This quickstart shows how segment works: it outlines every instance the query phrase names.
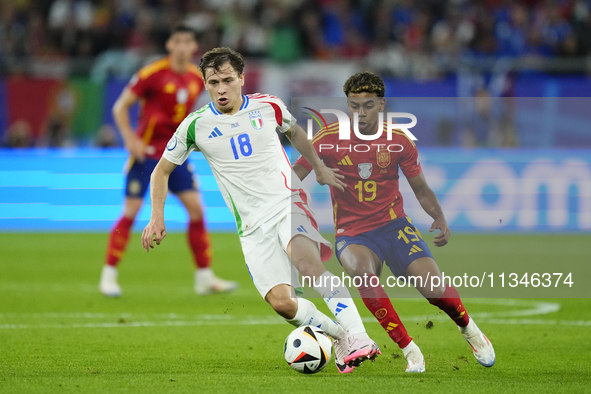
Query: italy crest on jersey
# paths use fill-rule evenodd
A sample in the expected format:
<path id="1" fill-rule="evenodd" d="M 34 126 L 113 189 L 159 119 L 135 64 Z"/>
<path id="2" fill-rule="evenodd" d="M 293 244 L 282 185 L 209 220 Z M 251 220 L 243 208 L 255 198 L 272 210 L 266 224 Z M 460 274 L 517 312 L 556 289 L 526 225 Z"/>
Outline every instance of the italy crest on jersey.
<path id="1" fill-rule="evenodd" d="M 390 152 L 386 150 L 382 150 L 384 151 L 377 151 L 377 165 L 382 168 L 387 168 L 390 163 Z"/>
<path id="2" fill-rule="evenodd" d="M 362 179 L 367 179 L 371 176 L 372 170 L 372 163 L 359 163 L 358 166 L 358 172 Z"/>
<path id="3" fill-rule="evenodd" d="M 261 114 L 260 111 L 252 111 L 248 113 L 250 122 L 253 128 L 256 129 L 261 129 L 263 126 L 263 119 Z"/>

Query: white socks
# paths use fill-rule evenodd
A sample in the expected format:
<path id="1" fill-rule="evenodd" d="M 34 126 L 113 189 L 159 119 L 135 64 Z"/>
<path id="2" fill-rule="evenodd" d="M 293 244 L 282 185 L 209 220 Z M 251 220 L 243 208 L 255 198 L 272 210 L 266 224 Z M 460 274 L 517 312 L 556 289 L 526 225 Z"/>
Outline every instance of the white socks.
<path id="1" fill-rule="evenodd" d="M 471 336 L 477 334 L 479 330 L 474 322 L 470 316 L 468 326 L 462 327 L 458 326 L 458 328 L 463 335 L 466 335 Z"/>
<path id="2" fill-rule="evenodd" d="M 344 332 L 343 327 L 336 323 L 323 313 L 317 310 L 316 306 L 310 301 L 306 299 L 297 297 L 298 307 L 295 317 L 292 319 L 286 319 L 287 322 L 297 327 L 308 325 L 318 327 L 324 331 L 333 338 L 337 338 L 342 336 Z"/>
<path id="3" fill-rule="evenodd" d="M 335 316 L 340 325 L 351 335 L 362 337 L 368 337 L 357 308 L 351 297 L 349 290 L 342 284 L 340 278 L 336 277 L 328 271 L 325 272 L 313 281 L 313 287 L 323 298 L 330 310 Z M 338 282 L 339 286 L 331 287 L 337 284 Z M 332 277 L 337 278 L 332 281 Z M 320 283 L 320 287 L 315 285 Z"/>
<path id="4" fill-rule="evenodd" d="M 214 277 L 214 275 L 213 270 L 209 267 L 205 268 L 200 268 L 196 269 L 195 273 L 195 277 L 197 281 L 199 281 L 203 283 L 208 283 L 212 281 Z"/>
<path id="5" fill-rule="evenodd" d="M 420 350 L 416 344 L 411 339 L 411 342 L 405 347 L 400 350 L 402 350 L 405 357 L 406 358 L 408 358 L 409 353 L 414 350 L 418 349 L 420 353 Z"/>

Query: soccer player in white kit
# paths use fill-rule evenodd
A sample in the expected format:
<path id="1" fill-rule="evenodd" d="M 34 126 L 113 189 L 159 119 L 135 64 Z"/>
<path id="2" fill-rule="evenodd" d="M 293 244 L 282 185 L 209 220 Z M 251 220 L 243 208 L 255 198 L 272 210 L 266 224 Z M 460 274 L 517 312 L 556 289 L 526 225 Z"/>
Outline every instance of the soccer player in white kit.
<path id="1" fill-rule="evenodd" d="M 343 189 L 344 184 L 337 173 L 323 165 L 307 137 L 306 133 L 296 122 L 281 100 L 274 96 L 261 94 L 243 95 L 241 91 L 244 81 L 244 61 L 240 54 L 228 48 L 216 48 L 203 55 L 200 66 L 212 102 L 188 116 L 180 125 L 151 176 L 151 193 L 152 211 L 151 220 L 142 233 L 142 245 L 147 251 L 160 243 L 166 234 L 163 213 L 169 175 L 177 165 L 181 165 L 193 150 L 201 151 L 211 167 L 221 192 L 229 208 L 234 214 L 247 267 L 257 290 L 276 312 L 296 327 L 310 325 L 320 327 L 334 339 L 336 367 L 342 373 L 349 373 L 364 360 L 373 359 L 381 353 L 376 343 L 369 338 L 348 289 L 344 286 L 332 287 L 334 275 L 326 270 L 322 263 L 332 256 L 331 244 L 320 235 L 308 204 L 309 196 L 296 176 L 276 134 L 276 129 L 286 134 L 294 146 L 313 166 L 319 183 Z M 295 295 L 295 288 L 299 287 L 298 272 L 314 279 L 314 288 L 322 296 L 338 323 L 319 311 L 313 303 Z"/>

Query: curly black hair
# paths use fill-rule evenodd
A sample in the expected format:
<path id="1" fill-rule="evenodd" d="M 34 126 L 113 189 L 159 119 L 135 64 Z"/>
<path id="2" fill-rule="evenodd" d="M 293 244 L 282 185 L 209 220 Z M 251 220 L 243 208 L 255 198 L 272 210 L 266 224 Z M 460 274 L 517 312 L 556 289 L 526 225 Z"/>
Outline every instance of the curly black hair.
<path id="1" fill-rule="evenodd" d="M 244 72 L 244 60 L 241 54 L 227 47 L 217 47 L 219 48 L 214 48 L 204 54 L 201 59 L 199 67 L 205 79 L 206 71 L 205 73 L 206 68 L 212 68 L 216 71 L 219 71 L 221 66 L 228 61 L 235 71 L 240 75 Z"/>
<path id="2" fill-rule="evenodd" d="M 385 85 L 382 78 L 372 72 L 364 71 L 351 76 L 344 85 L 343 90 L 347 97 L 351 93 L 360 93 L 364 92 L 371 93 L 375 93 L 379 97 L 385 97 Z"/>

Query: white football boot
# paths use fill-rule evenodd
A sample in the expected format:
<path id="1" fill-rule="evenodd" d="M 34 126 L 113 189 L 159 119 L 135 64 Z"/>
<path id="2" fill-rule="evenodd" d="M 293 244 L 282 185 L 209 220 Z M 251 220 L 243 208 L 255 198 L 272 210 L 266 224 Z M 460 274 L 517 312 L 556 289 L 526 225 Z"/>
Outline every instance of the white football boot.
<path id="1" fill-rule="evenodd" d="M 335 359 L 335 363 L 337 370 L 341 373 L 350 373 L 354 370 L 354 366 L 349 366 L 345 361 L 345 357 L 349 356 L 350 350 L 350 338 L 346 330 L 341 337 L 337 338 L 333 338 L 334 351 Z"/>
<path id="2" fill-rule="evenodd" d="M 406 347 L 402 349 L 404 355 L 407 361 L 407 366 L 405 372 L 420 373 L 425 372 L 425 362 L 424 357 L 418 346 L 412 340 Z"/>
<path id="3" fill-rule="evenodd" d="M 477 361 L 482 365 L 486 367 L 491 367 L 495 364 L 496 356 L 492 344 L 484 334 L 478 327 L 471 317 L 469 323 L 466 327 L 458 327 L 463 336 L 470 345 L 473 351 L 473 353 Z"/>
<path id="4" fill-rule="evenodd" d="M 206 268 L 202 269 L 197 269 L 195 273 L 195 284 L 194 288 L 196 293 L 200 295 L 209 295 L 215 293 L 223 293 L 230 292 L 238 288 L 238 283 L 234 281 L 230 281 L 219 278 L 214 274 L 211 268 Z"/>
<path id="5" fill-rule="evenodd" d="M 374 361 L 377 356 L 382 354 L 377 344 L 365 334 L 361 335 L 353 336 L 350 337 L 350 352 L 344 359 L 347 364 L 356 367 L 366 360 L 370 360 Z"/>
<path id="6" fill-rule="evenodd" d="M 109 297 L 120 297 L 122 293 L 121 289 L 117 281 L 118 272 L 116 267 L 108 265 L 104 265 L 102 270 L 101 277 L 99 285 L 100 292 Z"/>

